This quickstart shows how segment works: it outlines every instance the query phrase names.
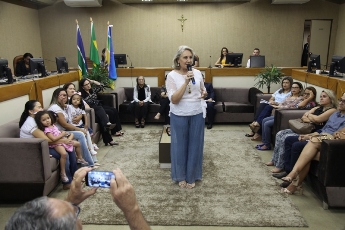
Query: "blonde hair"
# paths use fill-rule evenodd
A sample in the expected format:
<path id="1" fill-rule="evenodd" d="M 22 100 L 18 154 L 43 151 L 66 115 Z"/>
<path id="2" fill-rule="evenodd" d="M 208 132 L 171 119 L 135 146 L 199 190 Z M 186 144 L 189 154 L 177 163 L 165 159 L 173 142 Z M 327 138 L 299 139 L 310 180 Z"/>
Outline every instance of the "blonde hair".
<path id="1" fill-rule="evenodd" d="M 332 90 L 326 89 L 322 90 L 322 92 L 326 93 L 329 97 L 331 99 L 331 103 L 333 108 L 337 108 L 338 106 L 338 101 L 335 94 Z"/>
<path id="2" fill-rule="evenodd" d="M 175 55 L 173 59 L 173 63 L 172 68 L 179 70 L 180 69 L 180 65 L 179 65 L 178 61 L 182 53 L 187 50 L 191 52 L 192 54 L 192 59 L 194 59 L 194 53 L 192 49 L 192 48 L 189 47 L 185 45 L 183 45 L 179 47 L 176 54 Z"/>

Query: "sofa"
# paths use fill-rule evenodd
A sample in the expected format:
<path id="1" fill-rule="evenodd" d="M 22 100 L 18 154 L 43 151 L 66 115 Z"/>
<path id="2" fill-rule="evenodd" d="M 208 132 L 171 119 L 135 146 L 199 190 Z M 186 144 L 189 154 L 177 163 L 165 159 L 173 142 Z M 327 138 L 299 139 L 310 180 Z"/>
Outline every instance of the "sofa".
<path id="1" fill-rule="evenodd" d="M 134 122 L 135 119 L 134 116 L 128 109 L 133 99 L 133 95 L 134 87 L 120 87 L 111 92 L 116 95 L 117 107 L 118 109 L 121 122 L 125 123 Z M 153 123 L 160 123 L 164 122 L 164 116 L 161 116 L 159 120 L 154 119 L 155 115 L 159 112 L 160 105 L 158 101 L 156 101 L 157 103 L 150 104 L 149 107 L 148 113 L 146 118 L 146 122 Z M 161 89 L 160 87 L 150 87 L 151 93 L 151 99 L 153 100 L 154 96 L 156 95 L 160 95 Z"/>
<path id="2" fill-rule="evenodd" d="M 345 146 L 345 140 L 329 140 L 321 142 L 320 161 L 312 161 L 310 169 L 308 174 L 307 181 L 313 189 L 316 195 L 319 196 L 323 203 L 323 208 L 327 209 L 330 208 L 345 207 L 345 180 L 343 176 L 345 175 L 345 166 L 344 168 L 345 156 L 344 152 Z M 281 130 L 290 128 L 288 122 L 291 119 L 301 118 L 302 116 L 307 110 L 277 110 L 275 113 L 275 118 L 273 132 L 274 134 Z"/>
<path id="3" fill-rule="evenodd" d="M 256 112 L 257 95 L 261 95 L 263 93 L 261 91 L 255 88 L 214 88 L 216 96 L 216 102 L 215 106 L 216 112 L 215 121 L 216 123 L 231 122 L 252 122 L 254 118 L 255 110 Z M 122 87 L 114 90 L 112 93 L 116 94 L 118 110 L 120 116 L 121 122 L 134 122 L 134 117 L 128 110 L 129 105 L 133 99 L 133 87 Z M 150 104 L 147 119 L 146 117 L 146 122 L 164 122 L 164 116 L 161 116 L 159 120 L 155 120 L 154 117 L 159 110 L 160 106 L 157 102 L 152 104 Z M 160 94 L 161 87 L 151 87 L 151 98 L 153 99 L 155 95 Z"/>
<path id="4" fill-rule="evenodd" d="M 60 169 L 58 160 L 49 157 L 48 141 L 38 138 L 19 138 L 19 121 L 18 119 L 0 126 L 0 157 L 2 162 L 3 162 L 0 168 L 0 203 L 11 203 L 24 202 L 42 196 L 48 195 L 58 184 L 60 180 Z"/>

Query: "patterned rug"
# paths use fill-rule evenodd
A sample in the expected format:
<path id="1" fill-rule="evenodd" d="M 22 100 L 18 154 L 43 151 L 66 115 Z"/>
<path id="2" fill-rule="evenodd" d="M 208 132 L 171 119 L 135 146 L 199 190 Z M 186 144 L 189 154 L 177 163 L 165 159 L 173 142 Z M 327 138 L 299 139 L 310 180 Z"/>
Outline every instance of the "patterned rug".
<path id="1" fill-rule="evenodd" d="M 181 225 L 202 226 L 231 226 L 304 227 L 308 225 L 295 205 L 291 202 L 290 198 L 279 193 L 279 187 L 271 176 L 267 168 L 261 161 L 252 145 L 244 140 L 242 132 L 238 131 L 231 131 L 213 130 L 205 132 L 205 140 L 203 170 L 203 180 L 196 183 L 196 187 L 192 190 L 179 188 L 177 184 L 172 182 L 170 176 L 170 169 L 160 169 L 158 159 L 158 145 L 160 138 L 161 130 L 136 129 L 127 131 L 125 136 L 121 138 L 121 144 L 111 148 L 102 161 L 102 166 L 97 170 L 111 170 L 119 166 L 135 188 L 140 207 L 150 225 L 177 226 Z M 82 211 L 80 217 L 84 224 L 92 224 L 121 225 L 127 223 L 120 209 L 113 203 L 108 189 L 98 189 L 96 194 L 81 204 Z"/>

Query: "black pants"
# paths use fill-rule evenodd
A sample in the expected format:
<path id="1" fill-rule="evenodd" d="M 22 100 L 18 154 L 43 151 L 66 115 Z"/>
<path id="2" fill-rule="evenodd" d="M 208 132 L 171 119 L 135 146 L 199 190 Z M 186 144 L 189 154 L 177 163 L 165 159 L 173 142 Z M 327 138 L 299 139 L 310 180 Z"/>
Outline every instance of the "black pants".
<path id="1" fill-rule="evenodd" d="M 116 124 L 115 128 L 111 130 L 111 133 L 114 134 L 119 131 L 122 130 L 121 121 L 120 123 L 119 115 L 117 109 L 109 106 L 102 106 L 104 109 L 109 118 L 109 120 L 112 124 Z"/>
<path id="2" fill-rule="evenodd" d="M 100 131 L 102 135 L 103 141 L 104 143 L 108 143 L 112 141 L 114 141 L 113 140 L 110 134 L 108 129 L 107 128 L 108 117 L 106 112 L 104 108 L 101 106 L 94 106 L 93 108 L 95 112 L 96 120 L 95 118 L 96 122 L 100 125 Z"/>
<path id="3" fill-rule="evenodd" d="M 285 139 L 285 144 L 284 163 L 284 168 L 287 173 L 289 173 L 291 172 L 301 153 L 303 149 L 307 144 L 309 142 L 305 141 L 300 141 L 298 140 L 298 136 L 290 136 Z"/>
<path id="4" fill-rule="evenodd" d="M 133 102 L 134 106 L 134 115 L 136 119 L 141 120 L 139 119 L 144 119 L 144 120 L 146 119 L 149 105 L 149 102 L 143 102 L 145 103 L 141 106 L 140 107 L 139 102 Z"/>
<path id="5" fill-rule="evenodd" d="M 164 98 L 161 98 L 160 101 L 160 106 L 159 113 L 165 117 L 165 122 L 166 124 L 170 124 L 170 118 L 169 114 L 170 110 L 170 101 L 168 97 Z"/>
<path id="6" fill-rule="evenodd" d="M 208 124 L 209 124 L 213 125 L 215 117 L 216 111 L 216 109 L 214 107 L 215 103 L 213 102 L 206 102 L 207 106 L 207 112 Z"/>

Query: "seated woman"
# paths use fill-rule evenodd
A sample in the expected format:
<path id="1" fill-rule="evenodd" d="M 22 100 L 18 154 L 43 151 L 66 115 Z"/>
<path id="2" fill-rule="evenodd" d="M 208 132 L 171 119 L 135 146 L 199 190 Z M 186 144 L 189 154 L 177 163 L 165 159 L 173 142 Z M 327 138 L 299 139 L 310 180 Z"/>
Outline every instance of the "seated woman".
<path id="1" fill-rule="evenodd" d="M 82 151 L 82 155 L 84 159 L 88 164 L 90 167 L 94 167 L 95 165 L 90 152 L 88 148 L 85 136 L 86 134 L 85 130 L 81 128 L 79 128 L 69 123 L 68 122 L 68 115 L 66 110 L 67 106 L 67 94 L 65 90 L 61 88 L 57 88 L 53 93 L 51 101 L 50 106 L 48 109 L 49 111 L 53 111 L 58 117 L 56 125 L 60 131 L 64 131 L 66 130 L 74 134 L 74 139 L 79 140 Z"/>
<path id="2" fill-rule="evenodd" d="M 228 49 L 225 47 L 224 46 L 221 50 L 221 52 L 220 56 L 216 62 L 215 65 L 217 67 L 223 68 L 225 66 L 231 66 L 227 64 L 226 63 L 226 54 L 228 54 L 229 53 Z M 230 52 L 230 54 L 231 53 L 233 52 Z"/>
<path id="3" fill-rule="evenodd" d="M 70 141 L 67 139 L 62 139 L 54 142 L 47 137 L 44 132 L 38 129 L 34 118 L 36 113 L 43 110 L 41 104 L 36 100 L 31 100 L 26 102 L 24 110 L 22 114 L 19 122 L 20 134 L 20 138 L 42 138 L 47 140 L 49 144 L 70 144 Z M 72 152 L 67 151 L 68 156 L 67 156 L 65 164 L 65 172 L 69 182 L 62 182 L 63 186 L 63 189 L 69 189 L 75 172 L 77 170 L 76 155 L 73 150 Z M 60 155 L 54 148 L 49 148 L 49 154 L 58 160 L 60 160 Z"/>
<path id="4" fill-rule="evenodd" d="M 66 90 L 68 97 L 68 102 L 70 105 L 70 98 L 76 93 L 76 89 L 74 84 L 70 82 L 68 83 L 67 83 L 62 87 Z M 81 115 L 76 115 L 71 118 L 71 116 L 69 116 L 69 123 L 71 123 L 74 125 L 80 124 L 83 118 L 83 114 L 79 114 Z M 85 108 L 85 109 L 89 109 L 90 107 L 83 99 L 83 104 Z M 93 149 L 94 151 L 99 149 L 99 148 L 96 143 L 93 143 Z M 92 157 L 95 163 L 98 161 L 96 156 L 93 154 L 92 153 Z M 90 132 L 91 137 L 92 136 L 92 132 Z M 93 150 L 90 148 L 89 146 L 90 150 Z M 79 94 L 81 94 L 80 92 Z M 90 129 L 89 131 L 91 131 Z M 89 140 L 88 141 L 89 143 Z"/>
<path id="5" fill-rule="evenodd" d="M 320 102 L 318 106 L 306 112 L 301 118 L 303 122 L 310 123 L 314 124 L 316 130 L 322 129 L 324 125 L 332 114 L 336 111 L 337 103 L 336 98 L 333 92 L 329 90 L 323 90 L 320 96 Z M 285 138 L 292 136 L 300 136 L 296 133 L 290 129 L 286 129 L 278 132 L 276 135 L 274 150 L 271 161 L 266 163 L 267 166 L 274 166 L 276 167 L 270 171 L 273 173 L 278 173 L 284 170 L 285 148 Z M 305 94 L 309 93 L 307 92 L 308 86 L 305 91 Z M 313 91 L 310 92 L 313 93 Z"/>
<path id="6" fill-rule="evenodd" d="M 30 53 L 25 53 L 23 56 L 23 60 L 19 62 L 16 64 L 16 68 L 15 75 L 18 76 L 25 76 L 30 74 L 30 68 L 29 64 L 30 58 L 33 58 L 33 55 Z"/>
<path id="7" fill-rule="evenodd" d="M 108 106 L 102 104 L 97 98 L 97 93 L 103 90 L 102 84 L 94 80 L 90 80 L 85 78 L 79 81 L 79 88 L 82 97 L 89 106 L 95 110 L 96 120 L 100 125 L 102 137 L 104 142 L 106 146 L 108 145 L 118 145 L 118 143 L 114 142 L 108 130 L 109 120 L 111 124 L 116 124 L 115 128 L 111 129 L 111 134 L 117 136 L 121 136 L 123 135 L 121 123 L 119 117 L 118 112 L 115 108 Z M 91 83 L 93 84 L 91 87 Z"/>
<path id="8" fill-rule="evenodd" d="M 322 139 L 314 136 L 320 133 L 325 133 L 333 135 L 335 139 L 345 139 L 345 93 L 339 101 L 338 111 L 332 114 L 324 127 L 316 133 L 308 135 L 302 135 L 298 138 L 302 141 L 305 140 L 310 140 L 303 149 L 298 159 L 291 172 L 286 176 L 281 179 L 291 184 L 286 188 L 282 188 L 281 191 L 283 193 L 292 194 L 298 191 L 302 193 L 302 183 L 309 171 L 311 160 L 319 160 L 320 156 L 320 152 L 321 144 Z"/>
<path id="9" fill-rule="evenodd" d="M 133 100 L 132 102 L 134 107 L 135 125 L 136 128 L 140 128 L 138 127 L 144 128 L 145 126 L 145 120 L 147 115 L 149 104 L 152 103 L 151 99 L 151 95 L 150 86 L 146 84 L 145 85 L 145 80 L 143 76 L 139 76 L 136 80 L 137 84 L 134 88 L 133 95 Z M 139 125 L 139 121 L 140 119 L 140 123 Z"/>
<path id="10" fill-rule="evenodd" d="M 303 92 L 303 88 L 302 84 L 298 82 L 294 82 L 292 86 L 291 92 L 291 96 L 287 97 L 283 102 L 278 105 L 271 105 L 275 109 L 295 109 L 312 108 L 316 106 L 315 98 L 316 90 L 314 87 L 308 87 L 306 90 L 307 93 L 301 96 L 301 92 Z M 274 111 L 272 111 L 272 116 L 263 119 L 261 128 L 262 134 L 262 144 L 257 145 L 256 148 L 259 150 L 271 150 L 271 138 L 272 128 L 274 124 Z"/>
<path id="11" fill-rule="evenodd" d="M 291 87 L 293 82 L 292 78 L 288 76 L 282 79 L 281 88 L 272 94 L 271 98 L 267 101 L 261 100 L 260 105 L 255 114 L 254 120 L 249 126 L 251 130 L 253 131 L 249 134 L 244 135 L 247 137 L 252 137 L 251 140 L 260 140 L 261 136 L 255 133 L 260 129 L 259 121 L 261 123 L 264 118 L 270 116 L 272 112 L 273 108 L 272 105 L 278 105 L 285 100 L 286 97 L 291 95 Z"/>
<path id="12" fill-rule="evenodd" d="M 170 125 L 170 118 L 169 114 L 170 108 L 170 100 L 169 100 L 167 92 L 166 87 L 164 84 L 161 89 L 160 100 L 160 106 L 159 111 L 154 118 L 155 119 L 157 120 L 161 118 L 159 117 L 163 114 L 165 118 L 165 124 Z M 166 79 L 167 75 L 165 78 Z"/>

